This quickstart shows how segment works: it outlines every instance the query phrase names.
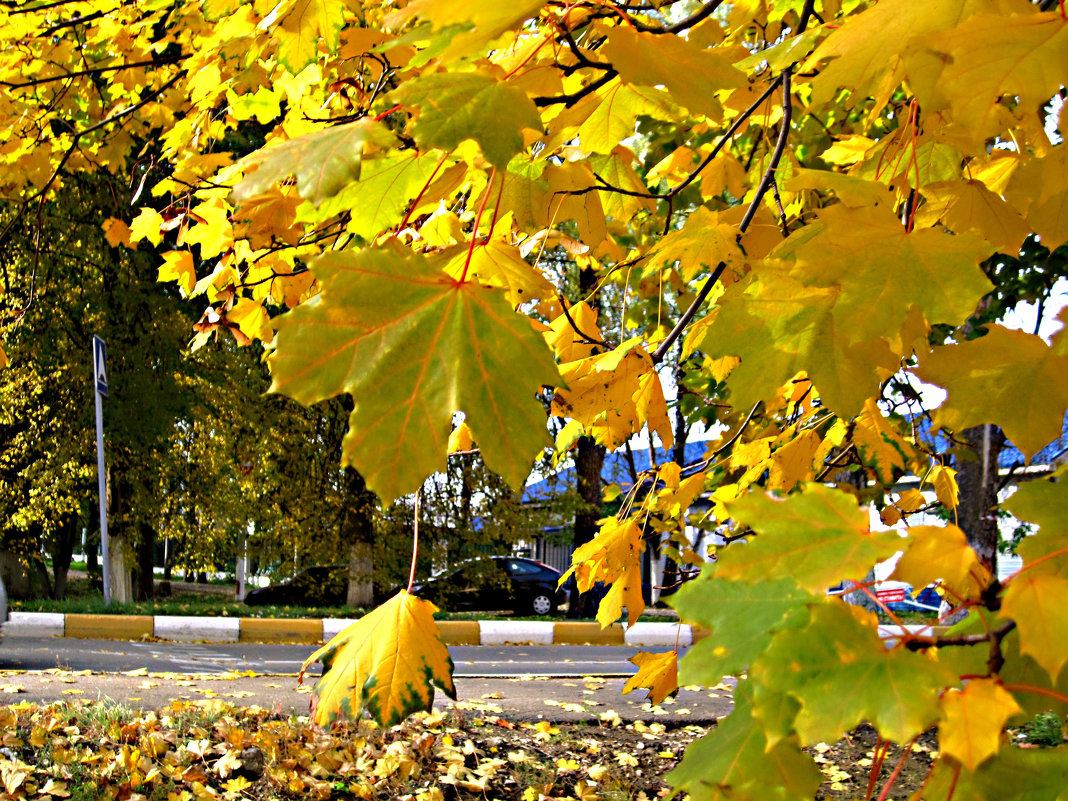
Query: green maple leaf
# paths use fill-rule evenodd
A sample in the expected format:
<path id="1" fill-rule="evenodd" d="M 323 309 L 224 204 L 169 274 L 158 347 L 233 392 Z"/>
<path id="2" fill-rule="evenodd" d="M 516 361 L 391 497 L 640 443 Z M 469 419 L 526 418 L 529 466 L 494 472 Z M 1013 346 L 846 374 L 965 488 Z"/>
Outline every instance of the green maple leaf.
<path id="1" fill-rule="evenodd" d="M 1065 411 L 1068 406 L 1068 356 L 1059 355 L 1037 336 L 992 324 L 985 336 L 978 339 L 940 347 L 921 359 L 917 374 L 926 381 L 940 385 L 948 391 L 948 399 L 935 413 L 934 424 L 957 431 L 985 423 L 995 423 L 1003 428 L 1007 436 L 1028 458 L 1060 435 Z"/>
<path id="2" fill-rule="evenodd" d="M 325 221 L 344 211 L 352 211 L 345 229 L 367 241 L 401 221 L 409 205 L 431 178 L 440 160 L 439 151 L 422 154 L 415 151 L 383 154 L 363 161 L 358 179 L 352 181 L 336 195 L 317 203 L 309 200 L 297 209 L 297 220 L 316 223 Z"/>
<path id="3" fill-rule="evenodd" d="M 735 705 L 730 715 L 720 720 L 712 731 L 689 746 L 682 761 L 666 778 L 677 792 L 685 792 L 694 801 L 738 801 L 770 799 L 774 801 L 810 801 L 823 778 L 813 761 L 798 748 L 795 740 L 769 745 L 761 725 L 754 719 L 748 689 L 742 683 L 734 694 Z"/>
<path id="4" fill-rule="evenodd" d="M 500 170 L 505 169 L 510 159 L 524 147 L 522 131 L 525 127 L 541 131 L 541 119 L 536 107 L 524 91 L 501 80 L 495 76 L 477 72 L 430 74 L 405 83 L 390 95 L 396 102 L 419 109 L 412 127 L 412 134 L 421 149 L 438 148 L 451 150 L 465 140 L 472 139 L 478 143 L 487 160 Z"/>
<path id="5" fill-rule="evenodd" d="M 271 144 L 244 158 L 240 163 L 246 173 L 242 180 L 235 186 L 233 196 L 238 203 L 259 194 L 291 175 L 296 177 L 298 195 L 317 205 L 336 195 L 351 183 L 360 179 L 365 148 L 370 145 L 382 148 L 396 144 L 396 137 L 381 123 L 365 119 L 351 123 L 337 125 L 276 144 Z"/>
<path id="6" fill-rule="evenodd" d="M 780 633 L 750 671 L 752 680 L 792 695 L 802 704 L 794 724 L 803 744 L 836 740 L 863 720 L 871 721 L 883 735 L 897 742 L 905 742 L 937 720 L 939 714 L 938 693 L 956 678 L 949 670 L 924 656 L 901 649 L 887 649 L 876 630 L 875 616 L 840 602 L 813 607 L 808 627 Z"/>
<path id="7" fill-rule="evenodd" d="M 1062 467 L 1054 480 L 1039 480 L 1023 483 L 1011 497 L 1001 505 L 1019 519 L 1037 523 L 1040 527 L 1036 533 L 1023 539 L 1016 551 L 1024 560 L 1029 574 L 1058 575 L 1068 570 L 1068 484 L 1064 479 L 1065 471 Z"/>
<path id="8" fill-rule="evenodd" d="M 307 404 L 348 391 L 356 401 L 343 447 L 344 461 L 355 466 L 385 503 L 418 488 L 427 475 L 444 468 L 453 412 L 462 410 L 479 443 L 488 466 L 519 488 L 528 475 L 534 455 L 549 442 L 543 408 L 534 395 L 542 385 L 562 385 L 548 349 L 526 318 L 513 312 L 500 290 L 454 280 L 425 258 L 402 250 L 383 249 L 323 254 L 310 265 L 323 290 L 319 298 L 296 309 L 283 319 L 273 364 L 272 391 L 285 393 Z"/>
<path id="9" fill-rule="evenodd" d="M 711 571 L 705 571 L 698 580 L 686 583 L 672 599 L 672 604 L 684 620 L 711 628 L 712 636 L 699 641 L 680 663 L 679 674 L 681 684 L 716 684 L 726 675 L 744 672 L 769 644 L 775 631 L 804 625 L 807 620 L 806 603 L 818 603 L 824 600 L 799 588 L 791 578 L 785 578 L 752 584 L 718 577 Z"/>
<path id="10" fill-rule="evenodd" d="M 718 559 L 716 575 L 722 578 L 737 578 L 749 581 L 791 578 L 803 589 L 819 594 L 843 579 L 861 579 L 876 562 L 889 557 L 901 548 L 901 539 L 894 532 L 870 532 L 867 512 L 848 494 L 816 484 L 808 484 L 802 493 L 790 495 L 782 499 L 756 492 L 727 505 L 730 515 L 740 523 L 751 527 L 757 533 L 745 546 L 725 548 Z"/>

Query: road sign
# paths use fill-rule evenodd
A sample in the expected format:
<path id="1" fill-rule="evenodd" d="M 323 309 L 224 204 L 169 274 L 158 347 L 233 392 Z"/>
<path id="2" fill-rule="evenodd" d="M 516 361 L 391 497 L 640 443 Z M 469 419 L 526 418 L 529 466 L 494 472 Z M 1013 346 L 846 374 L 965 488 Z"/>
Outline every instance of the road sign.
<path id="1" fill-rule="evenodd" d="M 905 601 L 906 596 L 906 592 L 904 588 L 895 588 L 897 589 L 876 590 L 876 596 L 879 601 L 883 603 L 892 603 Z"/>
<path id="2" fill-rule="evenodd" d="M 108 397 L 108 383 L 106 365 L 106 348 L 104 340 L 94 334 L 93 341 L 93 355 L 94 377 L 95 388 L 97 393 L 104 397 Z"/>

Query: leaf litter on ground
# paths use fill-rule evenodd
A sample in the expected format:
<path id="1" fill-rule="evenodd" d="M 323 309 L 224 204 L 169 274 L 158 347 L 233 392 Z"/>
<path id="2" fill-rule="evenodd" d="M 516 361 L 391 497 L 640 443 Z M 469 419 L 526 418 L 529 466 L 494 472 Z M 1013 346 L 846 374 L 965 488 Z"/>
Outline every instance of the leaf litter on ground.
<path id="1" fill-rule="evenodd" d="M 515 721 L 499 717 L 493 704 L 453 702 L 385 729 L 368 720 L 342 721 L 324 730 L 306 718 L 211 697 L 197 700 L 176 700 L 159 709 L 136 709 L 115 703 L 73 699 L 48 704 L 27 702 L 0 705 L 0 794 L 3 799 L 115 799 L 119 801 L 238 801 L 242 799 L 400 799 L 404 801 L 447 801 L 486 798 L 504 801 L 543 801 L 548 799 L 653 801 L 670 794 L 664 776 L 676 766 L 688 745 L 705 733 L 709 727 L 637 720 L 627 724 L 611 709 L 591 714 L 590 724 Z M 826 778 L 815 798 L 841 800 L 865 797 L 873 762 L 877 762 L 880 788 L 903 754 L 895 745 L 882 753 L 874 729 L 861 725 L 841 741 L 807 748 Z M 927 732 L 913 746 L 888 798 L 906 798 L 923 785 L 937 748 L 934 732 Z"/>

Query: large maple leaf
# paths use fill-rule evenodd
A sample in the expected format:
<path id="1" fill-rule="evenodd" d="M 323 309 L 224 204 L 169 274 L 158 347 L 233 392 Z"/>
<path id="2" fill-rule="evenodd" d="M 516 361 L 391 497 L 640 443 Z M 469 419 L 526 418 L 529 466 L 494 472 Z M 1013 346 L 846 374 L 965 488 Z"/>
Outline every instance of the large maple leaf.
<path id="1" fill-rule="evenodd" d="M 935 424 L 957 431 L 986 422 L 1001 425 L 1010 441 L 1029 457 L 1059 436 L 1068 402 L 1068 356 L 1060 355 L 1037 336 L 993 324 L 984 337 L 938 348 L 922 359 L 918 375 L 926 381 L 940 385 L 948 391 L 946 403 L 935 412 Z"/>
<path id="2" fill-rule="evenodd" d="M 306 659 L 301 668 L 300 677 L 316 660 L 323 663 L 323 674 L 316 684 L 317 700 L 314 709 L 314 721 L 320 725 L 328 725 L 340 716 L 358 717 L 361 710 L 366 710 L 380 725 L 390 726 L 400 722 L 413 712 L 432 709 L 434 692 L 432 681 L 451 698 L 457 698 L 452 678 L 453 664 L 432 617 L 437 607 L 402 590 L 390 600 L 347 627 Z"/>
<path id="3" fill-rule="evenodd" d="M 843 579 L 861 579 L 875 563 L 892 555 L 901 547 L 900 539 L 894 532 L 870 532 L 867 514 L 851 496 L 817 484 L 808 484 L 802 493 L 779 499 L 772 496 L 754 493 L 726 505 L 736 520 L 753 528 L 756 533 L 746 547 L 724 549 L 717 567 L 717 576 L 744 580 L 792 578 L 801 588 L 819 594 Z"/>
<path id="4" fill-rule="evenodd" d="M 1005 722 L 1021 710 L 1009 692 L 993 679 L 978 679 L 970 681 L 963 691 L 954 689 L 947 691 L 941 699 L 944 715 L 939 727 L 939 742 L 942 751 L 956 758 L 970 770 L 974 770 L 984 761 L 998 752 Z"/>
<path id="5" fill-rule="evenodd" d="M 735 694 L 733 711 L 718 723 L 714 729 L 689 747 L 682 762 L 666 777 L 678 793 L 683 790 L 692 801 L 762 801 L 769 798 L 778 801 L 807 801 L 813 798 L 823 778 L 810 757 L 800 750 L 795 739 L 773 743 L 767 741 L 762 722 L 755 720 L 749 686 L 742 684 Z"/>
<path id="6" fill-rule="evenodd" d="M 522 90 L 490 74 L 472 73 L 431 74 L 405 83 L 390 96 L 398 102 L 418 109 L 418 114 L 412 128 L 412 134 L 421 147 L 451 150 L 466 139 L 476 140 L 489 163 L 503 170 L 514 155 L 523 148 L 522 128 L 541 130 L 541 120 L 536 107 Z"/>
<path id="7" fill-rule="evenodd" d="M 386 502 L 416 489 L 427 475 L 445 468 L 447 447 L 454 411 L 464 411 L 489 467 L 518 487 L 526 480 L 534 455 L 548 442 L 544 409 L 535 396 L 541 386 L 562 383 L 548 349 L 526 318 L 514 313 L 499 290 L 456 280 L 438 269 L 432 260 L 405 251 L 388 249 L 323 254 L 311 263 L 323 294 L 284 317 L 273 362 L 273 390 L 309 404 L 347 391 L 356 399 L 342 456 L 365 476 L 368 486 Z"/>
<path id="8" fill-rule="evenodd" d="M 795 697 L 801 704 L 795 723 L 803 744 L 835 740 L 866 718 L 885 736 L 897 742 L 905 742 L 939 718 L 938 692 L 954 680 L 953 673 L 922 655 L 900 649 L 888 650 L 877 633 L 874 615 L 841 603 L 813 606 L 808 627 L 779 633 L 749 673 L 753 680 Z"/>
<path id="9" fill-rule="evenodd" d="M 336 195 L 353 182 L 360 179 L 365 150 L 369 147 L 384 148 L 396 142 L 396 138 L 382 123 L 364 119 L 355 122 L 333 126 L 282 142 L 269 145 L 244 158 L 240 163 L 247 173 L 234 189 L 234 197 L 239 203 L 257 195 L 292 174 L 296 177 L 297 192 L 303 198 L 317 205 L 323 201 Z"/>
<path id="10" fill-rule="evenodd" d="M 764 578 L 754 583 L 724 579 L 706 570 L 697 581 L 687 582 L 672 599 L 672 604 L 684 620 L 706 626 L 712 630 L 713 636 L 700 640 L 680 663 L 681 680 L 686 684 L 716 684 L 723 676 L 744 672 L 769 645 L 775 632 L 806 625 L 808 618 L 807 605 L 822 600 L 803 590 L 790 578 L 771 580 Z"/>

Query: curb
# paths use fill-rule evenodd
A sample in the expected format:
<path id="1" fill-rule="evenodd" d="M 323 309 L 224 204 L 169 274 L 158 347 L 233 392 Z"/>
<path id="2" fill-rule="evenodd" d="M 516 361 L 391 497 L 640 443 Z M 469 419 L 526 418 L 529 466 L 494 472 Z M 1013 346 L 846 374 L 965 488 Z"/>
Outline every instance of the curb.
<path id="1" fill-rule="evenodd" d="M 140 616 L 13 612 L 3 627 L 3 637 L 66 637 L 88 639 L 137 640 L 150 638 L 176 642 L 229 643 L 244 642 L 310 644 L 325 642 L 356 620 L 350 619 L 282 619 L 173 616 Z M 537 621 L 439 621 L 438 626 L 445 645 L 543 645 L 566 644 L 655 646 L 688 646 L 702 635 L 687 624 L 642 622 L 629 626 L 617 622 L 603 629 L 598 623 Z"/>

